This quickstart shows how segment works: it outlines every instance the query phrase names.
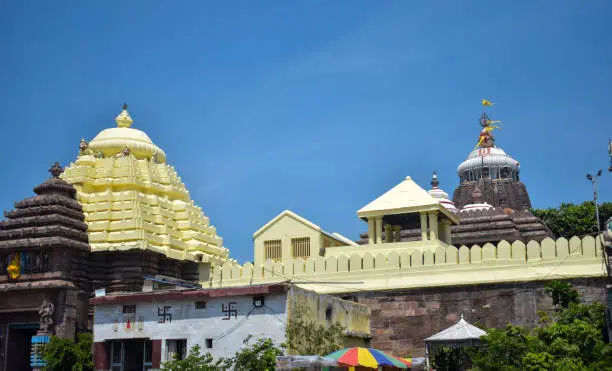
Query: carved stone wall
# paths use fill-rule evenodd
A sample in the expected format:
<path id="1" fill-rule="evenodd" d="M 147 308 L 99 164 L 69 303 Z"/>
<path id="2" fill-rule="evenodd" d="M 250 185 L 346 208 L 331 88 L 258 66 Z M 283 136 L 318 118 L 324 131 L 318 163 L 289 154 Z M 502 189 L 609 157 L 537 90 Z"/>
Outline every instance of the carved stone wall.
<path id="1" fill-rule="evenodd" d="M 192 281 L 198 281 L 198 264 L 191 261 L 184 261 L 168 258 L 162 254 L 146 250 L 133 249 L 124 251 L 104 251 L 92 253 L 90 276 L 95 289 L 105 288 L 108 293 L 115 292 L 132 292 L 141 290 L 145 276 L 162 275 Z"/>
<path id="2" fill-rule="evenodd" d="M 372 336 L 371 347 L 387 351 L 397 356 L 409 356 L 418 357 L 424 355 L 424 339 L 455 324 L 463 313 L 465 320 L 477 326 L 501 328 L 510 323 L 534 328 L 538 320 L 538 311 L 549 311 L 553 309 L 551 300 L 544 292 L 545 281 L 526 283 L 488 284 L 454 287 L 441 287 L 428 289 L 398 290 L 383 292 L 361 292 L 353 294 L 359 303 L 368 305 L 371 310 L 371 330 Z M 591 279 L 576 279 L 570 281 L 581 294 L 586 302 L 598 301 L 604 304 L 606 299 L 605 278 L 593 278 Z"/>
<path id="3" fill-rule="evenodd" d="M 505 208 L 510 208 L 518 211 L 531 208 L 531 204 L 529 196 L 524 183 L 515 181 L 511 179 L 480 179 L 482 180 L 471 182 L 465 182 L 461 184 L 455 189 L 452 200 L 455 203 L 456 207 L 460 209 L 469 204 L 485 202 L 496 207 Z M 475 200 L 473 195 L 477 187 L 479 188 L 482 195 L 479 200 Z"/>

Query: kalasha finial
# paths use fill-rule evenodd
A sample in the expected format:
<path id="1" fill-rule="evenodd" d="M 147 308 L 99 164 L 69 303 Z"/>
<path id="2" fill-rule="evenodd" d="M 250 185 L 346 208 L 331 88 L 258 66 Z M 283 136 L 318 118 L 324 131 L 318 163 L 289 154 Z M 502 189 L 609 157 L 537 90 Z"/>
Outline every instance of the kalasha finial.
<path id="1" fill-rule="evenodd" d="M 59 178 L 59 175 L 65 170 L 60 166 L 59 162 L 55 162 L 50 168 L 49 171 L 53 178 Z"/>
<path id="2" fill-rule="evenodd" d="M 128 104 L 124 103 L 122 108 L 122 112 L 116 117 L 115 121 L 117 122 L 117 126 L 119 127 L 123 127 L 127 128 L 130 127 L 133 122 L 133 120 L 132 119 L 127 111 L 127 105 Z"/>
<path id="3" fill-rule="evenodd" d="M 438 180 L 436 171 L 433 171 L 433 174 L 432 179 L 430 183 L 431 184 L 433 188 L 437 188 L 439 184 L 439 180 Z"/>

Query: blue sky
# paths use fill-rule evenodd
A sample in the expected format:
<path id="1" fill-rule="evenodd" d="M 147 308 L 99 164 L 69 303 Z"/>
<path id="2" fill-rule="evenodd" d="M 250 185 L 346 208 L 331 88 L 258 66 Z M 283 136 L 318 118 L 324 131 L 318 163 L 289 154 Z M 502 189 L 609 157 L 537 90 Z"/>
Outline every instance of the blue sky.
<path id="1" fill-rule="evenodd" d="M 503 130 L 496 133 L 497 144 L 521 162 L 522 176 L 536 208 L 591 199 L 592 189 L 584 174 L 608 167 L 607 142 L 612 133 L 612 1 L 368 1 L 336 1 L 3 1 L 0 5 L 0 89 L 2 181 L 0 185 L 0 209 L 9 210 L 16 201 L 32 194 L 32 187 L 46 179 L 48 166 L 55 160 L 67 164 L 76 157 L 80 138 L 92 139 L 100 130 L 111 126 L 124 101 L 129 104 L 135 127 L 145 131 L 167 154 L 196 201 L 210 217 L 234 257 L 241 261 L 252 260 L 252 233 L 282 210 L 290 209 L 331 231 L 356 239 L 367 226 L 356 217 L 355 211 L 409 175 L 423 186 L 428 186 L 432 170 L 438 170 L 442 187 L 451 194 L 457 183 L 456 168 L 474 146 L 479 130 L 480 98 L 498 101 L 490 116 L 504 121 Z M 605 172 L 600 183 L 600 200 L 612 200 L 612 173 Z"/>

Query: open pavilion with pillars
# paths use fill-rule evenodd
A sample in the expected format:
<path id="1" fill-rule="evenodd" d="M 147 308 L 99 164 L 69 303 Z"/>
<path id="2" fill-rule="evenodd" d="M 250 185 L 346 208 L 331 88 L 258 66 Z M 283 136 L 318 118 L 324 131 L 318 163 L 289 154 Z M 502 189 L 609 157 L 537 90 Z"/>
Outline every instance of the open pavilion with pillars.
<path id="1" fill-rule="evenodd" d="M 376 244 L 401 242 L 401 230 L 408 229 L 421 228 L 421 241 L 439 241 L 451 245 L 451 226 L 459 223 L 459 218 L 418 185 L 409 177 L 358 211 L 357 215 L 368 223 L 368 244 L 372 245 Z"/>

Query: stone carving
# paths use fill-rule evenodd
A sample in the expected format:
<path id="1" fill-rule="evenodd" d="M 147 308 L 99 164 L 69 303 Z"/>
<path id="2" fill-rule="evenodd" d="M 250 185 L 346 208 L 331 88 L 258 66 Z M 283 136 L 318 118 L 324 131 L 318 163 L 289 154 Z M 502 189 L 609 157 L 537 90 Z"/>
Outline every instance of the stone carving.
<path id="1" fill-rule="evenodd" d="M 121 155 L 124 157 L 126 157 L 130 155 L 130 151 L 128 147 L 126 146 L 125 145 L 121 151 Z"/>
<path id="2" fill-rule="evenodd" d="M 51 333 L 54 322 L 53 320 L 54 308 L 53 303 L 49 300 L 48 296 L 46 296 L 39 308 L 38 313 L 40 316 L 40 333 Z"/>
<path id="3" fill-rule="evenodd" d="M 51 167 L 49 170 L 49 173 L 55 178 L 59 178 L 59 175 L 65 170 L 60 166 L 59 162 L 55 162 Z"/>
<path id="4" fill-rule="evenodd" d="M 156 152 L 152 155 L 151 160 L 152 162 L 157 164 L 158 163 L 159 163 L 158 153 Z"/>
<path id="5" fill-rule="evenodd" d="M 494 121 L 490 120 L 484 112 L 479 121 L 480 124 L 483 128 L 479 136 L 478 143 L 476 147 L 485 148 L 491 148 L 495 146 L 495 140 L 492 131 L 500 127 L 494 124 L 501 123 L 499 120 Z"/>
<path id="6" fill-rule="evenodd" d="M 90 148 L 89 147 L 89 142 L 82 138 L 79 145 L 79 155 L 92 155 L 94 154 L 92 149 Z"/>

